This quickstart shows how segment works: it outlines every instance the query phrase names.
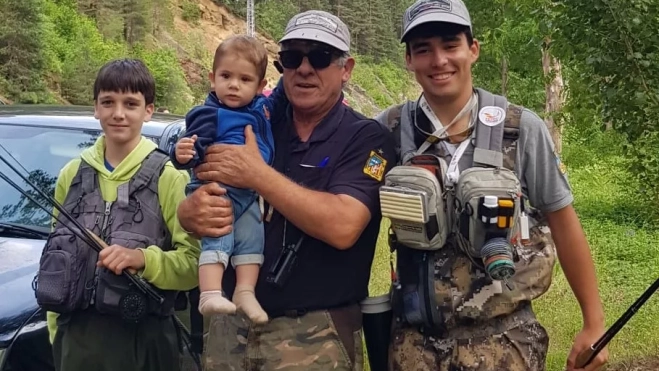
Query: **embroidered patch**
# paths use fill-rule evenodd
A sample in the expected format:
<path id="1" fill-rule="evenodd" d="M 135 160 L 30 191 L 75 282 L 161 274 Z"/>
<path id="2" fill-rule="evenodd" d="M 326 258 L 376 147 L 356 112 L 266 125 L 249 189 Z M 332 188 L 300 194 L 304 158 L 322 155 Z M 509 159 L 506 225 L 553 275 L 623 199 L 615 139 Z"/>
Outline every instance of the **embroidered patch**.
<path id="1" fill-rule="evenodd" d="M 504 121 L 506 114 L 502 108 L 494 106 L 487 106 L 482 108 L 479 112 L 479 118 L 485 125 L 490 126 L 495 126 L 499 124 Z"/>
<path id="2" fill-rule="evenodd" d="M 451 2 L 446 0 L 428 0 L 421 2 L 417 2 L 415 6 L 410 9 L 408 13 L 408 20 L 411 21 L 422 13 L 429 10 L 434 10 L 444 12 L 451 12 L 452 8 Z"/>
<path id="3" fill-rule="evenodd" d="M 374 151 L 371 151 L 368 159 L 363 169 L 363 173 L 379 181 L 381 181 L 383 177 L 387 162 L 384 158 Z"/>

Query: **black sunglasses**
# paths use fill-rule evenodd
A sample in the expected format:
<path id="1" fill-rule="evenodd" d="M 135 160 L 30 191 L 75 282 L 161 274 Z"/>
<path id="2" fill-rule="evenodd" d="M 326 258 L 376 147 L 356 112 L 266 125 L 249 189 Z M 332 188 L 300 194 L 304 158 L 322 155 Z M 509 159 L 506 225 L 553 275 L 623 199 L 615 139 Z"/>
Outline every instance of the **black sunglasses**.
<path id="1" fill-rule="evenodd" d="M 278 52 L 280 60 L 282 66 L 287 69 L 297 69 L 302 63 L 304 57 L 307 57 L 310 64 L 314 69 L 323 69 L 328 67 L 331 63 L 334 57 L 338 56 L 338 53 L 332 51 L 319 49 L 315 49 L 305 53 L 299 50 L 286 50 Z"/>

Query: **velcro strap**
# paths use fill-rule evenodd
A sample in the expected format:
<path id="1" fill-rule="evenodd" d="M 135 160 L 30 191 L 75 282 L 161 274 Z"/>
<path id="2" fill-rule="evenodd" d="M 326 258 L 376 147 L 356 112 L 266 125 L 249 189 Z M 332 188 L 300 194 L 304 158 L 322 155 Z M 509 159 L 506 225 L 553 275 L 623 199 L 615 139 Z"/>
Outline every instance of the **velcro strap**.
<path id="1" fill-rule="evenodd" d="M 132 194 L 137 191 L 148 185 L 152 178 L 158 174 L 164 165 L 169 159 L 165 154 L 157 150 L 153 150 L 144 160 L 138 171 L 130 182 L 129 194 Z"/>

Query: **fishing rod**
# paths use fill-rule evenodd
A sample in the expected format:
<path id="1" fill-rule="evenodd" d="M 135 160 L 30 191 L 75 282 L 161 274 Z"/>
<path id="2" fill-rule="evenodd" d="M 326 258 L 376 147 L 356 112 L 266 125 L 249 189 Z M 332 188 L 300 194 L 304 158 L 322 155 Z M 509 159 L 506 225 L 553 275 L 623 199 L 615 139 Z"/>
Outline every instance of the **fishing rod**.
<path id="1" fill-rule="evenodd" d="M 4 158 L 1 154 L 0 159 L 3 162 L 23 180 L 33 188 L 42 197 L 58 210 L 60 214 L 65 216 L 78 230 L 68 227 L 74 234 L 98 253 L 108 245 L 105 242 L 82 225 L 66 211 L 60 203 L 40 189 Z M 124 269 L 122 273 L 133 285 L 160 305 L 165 301 L 164 297 L 154 290 L 143 278 L 131 273 Z M 20 186 L 14 182 L 0 170 L 0 177 L 33 203 L 59 222 L 65 225 L 53 212 L 39 203 Z M 0 144 L 5 151 L 9 153 L 4 147 Z M 82 235 L 78 234 L 79 231 Z"/>
<path id="2" fill-rule="evenodd" d="M 187 328 L 177 316 L 173 314 L 174 321 L 181 331 L 183 336 L 181 337 L 188 352 L 192 358 L 198 370 L 202 370 L 201 364 L 201 360 L 198 353 L 193 350 L 192 340 L 192 336 L 190 332 Z"/>
<path id="3" fill-rule="evenodd" d="M 576 359 L 576 368 L 583 368 L 592 362 L 597 355 L 623 327 L 640 308 L 659 288 L 659 279 L 657 279 L 623 314 L 597 341 L 588 348 L 579 353 Z"/>

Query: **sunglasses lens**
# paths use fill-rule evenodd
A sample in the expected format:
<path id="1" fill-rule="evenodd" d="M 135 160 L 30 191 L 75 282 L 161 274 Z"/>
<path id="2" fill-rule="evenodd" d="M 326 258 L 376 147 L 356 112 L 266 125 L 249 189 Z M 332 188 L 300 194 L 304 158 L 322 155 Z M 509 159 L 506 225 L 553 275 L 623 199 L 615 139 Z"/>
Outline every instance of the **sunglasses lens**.
<path id="1" fill-rule="evenodd" d="M 323 69 L 328 67 L 332 60 L 332 53 L 324 50 L 313 50 L 306 54 L 301 51 L 295 50 L 288 50 L 279 52 L 280 60 L 282 66 L 287 69 L 295 69 L 300 66 L 305 56 L 308 57 L 309 62 L 314 69 Z"/>
<path id="2" fill-rule="evenodd" d="M 281 51 L 279 54 L 281 63 L 284 68 L 290 69 L 294 69 L 298 68 L 301 64 L 304 57 L 304 54 L 300 51 L 290 50 L 285 51 Z"/>
<path id="3" fill-rule="evenodd" d="M 332 55 L 330 52 L 321 50 L 312 50 L 308 55 L 309 61 L 312 66 L 317 69 L 322 69 L 327 68 L 330 64 L 332 60 Z"/>

